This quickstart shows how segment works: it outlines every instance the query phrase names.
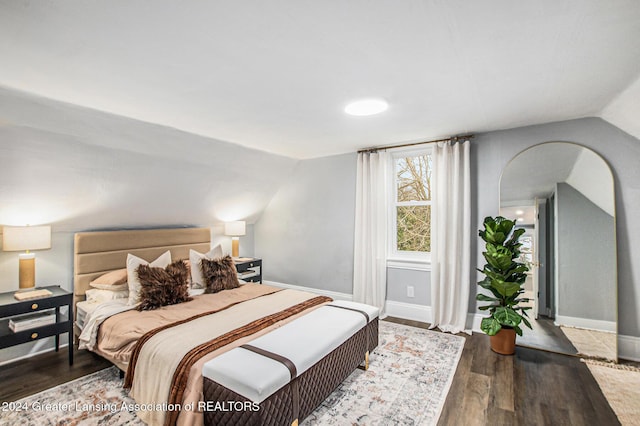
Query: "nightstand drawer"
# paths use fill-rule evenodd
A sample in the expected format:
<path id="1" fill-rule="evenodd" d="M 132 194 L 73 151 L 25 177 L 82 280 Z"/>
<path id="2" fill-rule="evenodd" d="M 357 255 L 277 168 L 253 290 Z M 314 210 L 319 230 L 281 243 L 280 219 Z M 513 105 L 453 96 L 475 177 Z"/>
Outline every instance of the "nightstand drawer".
<path id="1" fill-rule="evenodd" d="M 30 312 L 35 312 L 46 309 L 54 308 L 63 305 L 71 305 L 73 297 L 71 294 L 65 295 L 28 300 L 2 307 L 2 316 L 5 317 L 22 314 Z"/>
<path id="2" fill-rule="evenodd" d="M 60 320 L 61 322 L 38 327 L 14 333 L 12 332 L 4 333 L 4 329 L 8 329 L 8 320 L 2 321 L 0 323 L 3 333 L 0 333 L 0 348 L 5 348 L 24 343 L 37 340 L 46 337 L 54 336 L 68 332 L 68 320 L 65 314 Z"/>
<path id="3" fill-rule="evenodd" d="M 256 267 L 260 267 L 262 265 L 262 261 L 260 260 L 256 260 L 252 261 L 240 263 L 237 263 L 236 266 L 238 272 L 243 272 L 249 269 L 250 268 Z"/>
<path id="4" fill-rule="evenodd" d="M 255 283 L 257 282 L 262 283 L 262 259 L 258 258 L 244 258 L 243 261 L 235 260 L 235 264 L 238 274 L 238 278 L 246 282 L 251 282 Z"/>

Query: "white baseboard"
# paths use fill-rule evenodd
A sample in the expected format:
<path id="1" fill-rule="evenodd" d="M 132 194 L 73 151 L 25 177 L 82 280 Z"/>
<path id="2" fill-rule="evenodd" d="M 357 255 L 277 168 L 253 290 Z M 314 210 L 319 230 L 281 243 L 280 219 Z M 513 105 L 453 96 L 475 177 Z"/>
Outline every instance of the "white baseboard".
<path id="1" fill-rule="evenodd" d="M 337 292 L 325 290 L 288 284 L 272 281 L 263 281 L 264 284 L 276 287 L 291 289 L 310 292 L 315 293 L 329 297 L 335 300 L 342 300 L 353 301 L 353 295 L 351 294 Z"/>
<path id="2" fill-rule="evenodd" d="M 572 317 L 556 315 L 554 322 L 555 325 L 562 326 L 567 326 L 580 328 L 598 331 L 613 332 L 613 333 L 617 332 L 617 323 L 610 321 L 595 320 L 583 318 L 576 317 Z"/>
<path id="3" fill-rule="evenodd" d="M 432 323 L 432 311 L 430 306 L 419 305 L 387 300 L 385 303 L 385 311 L 386 315 L 400 318 L 428 323 Z"/>
<path id="4" fill-rule="evenodd" d="M 473 332 L 480 333 L 484 334 L 484 333 L 480 328 L 481 320 L 487 316 L 479 313 L 469 313 L 467 316 L 467 325 L 468 327 L 470 323 L 471 324 L 471 328 Z"/>
<path id="5" fill-rule="evenodd" d="M 618 357 L 624 359 L 633 361 L 640 362 L 640 337 L 620 335 L 619 334 L 617 339 L 618 345 Z"/>

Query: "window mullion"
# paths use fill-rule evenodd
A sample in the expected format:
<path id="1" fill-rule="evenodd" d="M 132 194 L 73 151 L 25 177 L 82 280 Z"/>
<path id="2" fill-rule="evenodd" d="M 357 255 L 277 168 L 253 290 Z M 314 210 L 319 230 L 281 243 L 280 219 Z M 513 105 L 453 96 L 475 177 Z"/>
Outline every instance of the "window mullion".
<path id="1" fill-rule="evenodd" d="M 424 206 L 431 205 L 431 201 L 409 201 L 407 202 L 396 202 L 395 205 L 398 206 Z"/>

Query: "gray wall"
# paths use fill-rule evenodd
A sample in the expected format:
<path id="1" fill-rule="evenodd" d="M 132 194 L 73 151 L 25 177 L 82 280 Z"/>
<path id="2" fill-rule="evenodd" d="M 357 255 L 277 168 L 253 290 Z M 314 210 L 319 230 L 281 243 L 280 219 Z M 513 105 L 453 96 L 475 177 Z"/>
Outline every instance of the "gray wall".
<path id="1" fill-rule="evenodd" d="M 348 198 L 355 193 L 355 154 L 301 161 L 294 174 L 273 199 L 256 225 L 256 255 L 270 259 L 266 277 L 271 280 L 348 293 L 352 289 L 353 228 L 356 203 Z M 618 300 L 619 332 L 624 335 L 640 336 L 640 285 L 636 277 L 640 277 L 640 246 L 632 244 L 632 238 L 640 235 L 640 222 L 629 220 L 640 213 L 640 141 L 599 118 L 586 118 L 479 134 L 472 140 L 471 159 L 472 200 L 471 229 L 478 229 L 484 217 L 497 215 L 499 211 L 498 193 L 500 176 L 507 163 L 520 152 L 534 145 L 550 141 L 570 141 L 589 147 L 603 157 L 612 168 L 615 182 L 619 296 Z M 482 247 L 475 236 L 471 240 L 470 312 L 477 312 L 475 297 L 477 289 L 476 282 L 481 278 L 474 269 L 482 264 Z M 420 304 L 419 300 L 406 298 L 406 279 L 398 279 L 395 271 L 389 274 L 388 292 L 391 300 Z M 342 258 L 329 269 L 323 261 L 312 257 L 326 257 L 329 253 L 341 253 Z M 429 293 L 428 280 L 424 279 L 423 292 Z M 335 226 L 326 226 L 327 220 L 335 220 Z M 301 243 L 298 239 L 307 239 L 308 247 Z M 416 273 L 410 281 L 419 281 Z M 422 271 L 425 278 L 430 274 Z"/>
<path id="2" fill-rule="evenodd" d="M 387 300 L 426 306 L 431 306 L 431 293 L 430 272 L 421 270 L 401 268 L 389 267 L 387 270 Z M 414 286 L 414 298 L 407 297 L 407 286 Z"/>
<path id="3" fill-rule="evenodd" d="M 352 294 L 355 205 L 356 154 L 347 154 L 300 161 L 293 174 L 272 199 L 255 226 L 255 255 L 263 258 L 266 280 L 344 293 Z"/>
<path id="4" fill-rule="evenodd" d="M 614 218 L 608 214 L 567 183 L 558 183 L 556 187 L 557 233 L 558 284 L 557 315 L 571 317 L 616 322 L 615 277 L 615 251 Z"/>
<path id="5" fill-rule="evenodd" d="M 245 219 L 249 222 L 246 237 L 241 238 L 241 255 L 253 255 L 253 222 L 295 167 L 296 160 L 190 134 L 173 129 L 36 97 L 0 87 L 0 225 L 51 224 L 53 233 L 51 250 L 37 251 L 36 280 L 39 285 L 59 285 L 70 290 L 72 286 L 73 232 L 93 229 L 191 225 L 212 227 L 213 242 L 222 242 L 226 251 L 230 251 L 230 238 L 224 236 L 220 222 Z M 0 292 L 17 290 L 18 252 L 0 252 Z M 24 345 L 0 351 L 0 362 L 52 344 L 44 339 L 35 345 Z"/>
<path id="6" fill-rule="evenodd" d="M 472 214 L 471 229 L 478 229 L 484 217 L 490 215 L 496 215 L 498 211 L 498 187 L 501 172 L 510 159 L 526 148 L 546 141 L 568 141 L 577 143 L 590 148 L 602 156 L 612 169 L 615 183 L 617 244 L 619 334 L 640 337 L 640 246 L 634 243 L 640 234 L 640 222 L 634 219 L 640 212 L 640 141 L 599 118 L 580 119 L 481 134 L 472 140 L 471 158 L 472 194 Z M 472 267 L 480 266 L 482 248 L 477 238 L 472 238 Z M 470 286 L 475 287 L 475 282 L 480 277 L 473 271 Z M 474 299 L 470 299 L 471 312 L 475 310 L 476 303 Z"/>
<path id="7" fill-rule="evenodd" d="M 356 154 L 348 154 L 301 161 L 287 183 L 276 194 L 255 225 L 255 255 L 263 258 L 266 280 L 351 294 L 353 286 L 353 257 L 355 214 Z M 387 298 L 394 301 L 424 305 L 430 305 L 430 273 L 416 270 L 388 268 Z M 414 287 L 415 297 L 409 299 L 406 288 L 409 284 Z"/>

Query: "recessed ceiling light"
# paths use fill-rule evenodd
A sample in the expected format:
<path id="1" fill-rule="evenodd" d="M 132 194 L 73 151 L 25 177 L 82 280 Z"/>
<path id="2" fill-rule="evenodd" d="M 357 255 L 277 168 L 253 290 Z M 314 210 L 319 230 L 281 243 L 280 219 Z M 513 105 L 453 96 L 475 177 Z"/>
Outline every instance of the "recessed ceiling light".
<path id="1" fill-rule="evenodd" d="M 382 99 L 377 99 L 372 98 L 368 99 L 364 99 L 352 102 L 345 107 L 344 111 L 348 114 L 356 116 L 365 116 L 377 114 L 382 112 L 388 109 L 388 103 Z"/>
<path id="2" fill-rule="evenodd" d="M 523 222 L 524 220 L 525 219 L 521 217 L 516 220 L 519 222 Z"/>
<path id="3" fill-rule="evenodd" d="M 515 212 L 517 215 L 521 215 L 524 214 L 524 211 L 522 210 L 518 210 Z"/>

